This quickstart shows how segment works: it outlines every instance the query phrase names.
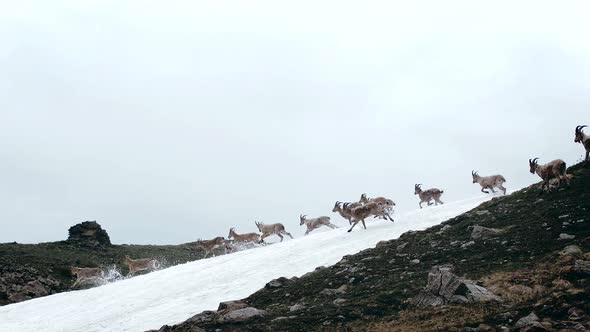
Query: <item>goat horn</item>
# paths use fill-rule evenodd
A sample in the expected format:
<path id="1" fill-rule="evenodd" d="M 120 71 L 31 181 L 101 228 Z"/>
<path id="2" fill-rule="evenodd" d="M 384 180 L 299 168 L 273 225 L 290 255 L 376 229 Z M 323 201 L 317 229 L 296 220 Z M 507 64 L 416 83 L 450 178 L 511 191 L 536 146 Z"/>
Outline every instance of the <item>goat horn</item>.
<path id="1" fill-rule="evenodd" d="M 580 130 L 584 128 L 589 126 L 586 125 L 582 125 L 578 127 L 577 130 L 580 131 L 582 131 Z"/>
<path id="2" fill-rule="evenodd" d="M 532 161 L 532 163 L 536 163 L 539 158 L 537 157 L 538 158 L 534 158 Z"/>

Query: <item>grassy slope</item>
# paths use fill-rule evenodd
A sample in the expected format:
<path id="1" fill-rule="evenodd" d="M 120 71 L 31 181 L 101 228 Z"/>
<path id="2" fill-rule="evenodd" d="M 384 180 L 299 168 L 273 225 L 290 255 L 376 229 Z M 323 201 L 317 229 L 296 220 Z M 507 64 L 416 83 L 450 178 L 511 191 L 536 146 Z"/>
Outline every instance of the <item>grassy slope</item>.
<path id="1" fill-rule="evenodd" d="M 574 175 L 570 187 L 553 193 L 541 193 L 536 185 L 485 203 L 475 209 L 425 231 L 404 233 L 399 239 L 380 243 L 377 247 L 343 259 L 333 266 L 317 270 L 302 277 L 285 280 L 282 287 L 265 287 L 244 300 L 248 305 L 268 312 L 267 316 L 242 323 L 221 323 L 217 321 L 187 322 L 171 327 L 163 327 L 162 331 L 197 331 L 199 327 L 205 330 L 236 331 L 325 331 L 455 330 L 463 326 L 476 326 L 480 323 L 501 324 L 496 317 L 499 313 L 512 310 L 518 315 L 525 315 L 536 308 L 534 303 L 549 303 L 562 294 L 566 305 L 581 305 L 580 300 L 590 295 L 588 281 L 575 275 L 563 275 L 563 271 L 571 268 L 572 260 L 563 260 L 557 253 L 567 245 L 576 244 L 586 253 L 590 250 L 590 164 L 574 166 L 567 171 Z M 492 287 L 496 278 L 509 280 L 506 285 L 493 288 L 502 293 L 502 287 L 526 287 L 537 290 L 530 296 L 507 298 L 504 304 L 449 306 L 431 309 L 416 309 L 407 304 L 407 300 L 417 294 L 426 283 L 427 274 L 431 267 L 439 264 L 453 264 L 456 274 L 475 280 L 481 280 L 484 285 Z M 464 247 L 460 246 L 472 241 L 470 228 L 473 225 L 502 229 L 502 234 L 491 238 L 474 240 L 474 244 Z M 570 299 L 552 286 L 562 278 L 571 278 L 563 281 L 574 295 Z M 344 284 L 347 288 L 345 293 L 337 295 L 321 295 L 322 290 L 338 288 Z M 560 233 L 576 235 L 574 240 L 558 240 Z M 547 319 L 561 319 L 556 312 L 544 312 Z M 296 311 L 288 310 L 293 304 L 304 304 L 304 309 Z M 338 305 L 334 304 L 336 297 L 346 301 Z M 544 274 L 547 280 L 536 280 Z M 444 225 L 451 227 L 440 233 Z M 417 258 L 419 263 L 410 263 Z"/>

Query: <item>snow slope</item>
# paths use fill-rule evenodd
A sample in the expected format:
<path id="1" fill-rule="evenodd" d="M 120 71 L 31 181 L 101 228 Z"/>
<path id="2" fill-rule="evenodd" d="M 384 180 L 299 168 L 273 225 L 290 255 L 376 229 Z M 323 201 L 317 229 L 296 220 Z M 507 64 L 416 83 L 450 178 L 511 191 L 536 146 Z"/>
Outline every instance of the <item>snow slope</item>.
<path id="1" fill-rule="evenodd" d="M 481 196 L 475 198 L 410 212 L 395 216 L 395 224 L 388 221 L 367 221 L 367 231 L 359 224 L 352 233 L 347 233 L 347 222 L 339 220 L 340 229 L 317 230 L 306 236 L 267 246 L 183 264 L 148 274 L 91 289 L 58 294 L 11 305 L 0 307 L 0 332 L 47 331 L 143 331 L 181 322 L 204 310 L 215 310 L 220 302 L 244 298 L 261 288 L 273 278 L 300 276 L 322 265 L 331 265 L 339 261 L 343 255 L 352 254 L 374 246 L 378 241 L 396 238 L 406 231 L 425 229 L 467 211 L 488 200 L 491 196 Z M 287 223 L 287 230 L 293 233 L 303 233 L 303 227 L 296 231 L 294 225 Z"/>

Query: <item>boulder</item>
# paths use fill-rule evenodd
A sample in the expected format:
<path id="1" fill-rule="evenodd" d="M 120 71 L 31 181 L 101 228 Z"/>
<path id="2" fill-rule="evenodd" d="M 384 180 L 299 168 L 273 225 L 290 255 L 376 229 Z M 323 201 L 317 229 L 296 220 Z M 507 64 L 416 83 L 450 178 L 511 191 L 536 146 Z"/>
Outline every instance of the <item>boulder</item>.
<path id="1" fill-rule="evenodd" d="M 222 302 L 219 304 L 218 311 L 231 311 L 240 309 L 245 308 L 249 305 L 241 301 L 225 301 L 227 302 Z"/>
<path id="2" fill-rule="evenodd" d="M 67 241 L 72 242 L 83 245 L 92 247 L 101 246 L 107 246 L 111 245 L 110 239 L 107 232 L 95 221 L 87 221 L 75 225 L 69 228 L 69 236 Z"/>
<path id="3" fill-rule="evenodd" d="M 530 314 L 526 316 L 519 319 L 515 325 L 515 328 L 519 329 L 532 324 L 533 323 L 538 321 L 539 319 L 537 315 L 533 312 L 530 313 Z"/>
<path id="4" fill-rule="evenodd" d="M 575 245 L 568 245 L 570 246 L 566 246 L 560 253 L 560 255 L 565 256 L 571 255 L 573 256 L 582 255 L 583 253 L 583 252 L 579 246 Z"/>
<path id="5" fill-rule="evenodd" d="M 477 225 L 470 226 L 471 230 L 472 228 L 471 238 L 473 239 L 477 239 L 491 237 L 499 234 L 503 231 L 499 230 L 501 229 L 489 228 Z"/>
<path id="6" fill-rule="evenodd" d="M 243 322 L 258 317 L 262 317 L 266 315 L 266 311 L 257 309 L 253 307 L 247 307 L 237 310 L 231 311 L 221 316 L 218 320 L 220 322 L 233 322 L 231 323 L 239 322 Z"/>
<path id="7" fill-rule="evenodd" d="M 49 293 L 47 289 L 45 287 L 40 281 L 36 280 L 28 282 L 23 288 L 23 291 L 29 294 L 31 294 L 35 297 L 39 297 L 48 295 Z"/>
<path id="8" fill-rule="evenodd" d="M 417 306 L 439 306 L 451 303 L 455 303 L 459 304 L 466 303 L 496 301 L 501 301 L 501 299 L 485 288 L 476 284 L 472 281 L 461 278 L 452 273 L 452 267 L 447 265 L 445 266 L 436 266 L 432 268 L 428 275 L 427 285 L 416 297 L 411 300 L 411 303 Z"/>

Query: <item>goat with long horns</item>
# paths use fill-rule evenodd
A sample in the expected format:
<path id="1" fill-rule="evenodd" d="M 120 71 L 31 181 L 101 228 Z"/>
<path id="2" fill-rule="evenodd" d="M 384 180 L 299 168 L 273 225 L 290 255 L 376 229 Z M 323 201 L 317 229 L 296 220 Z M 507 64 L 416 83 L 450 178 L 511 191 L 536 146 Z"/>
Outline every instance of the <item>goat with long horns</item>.
<path id="1" fill-rule="evenodd" d="M 575 137 L 574 142 L 577 143 L 581 143 L 584 147 L 586 152 L 585 159 L 587 163 L 590 159 L 590 135 L 585 134 L 582 130 L 584 128 L 589 126 L 586 125 L 580 125 L 575 127 Z"/>

